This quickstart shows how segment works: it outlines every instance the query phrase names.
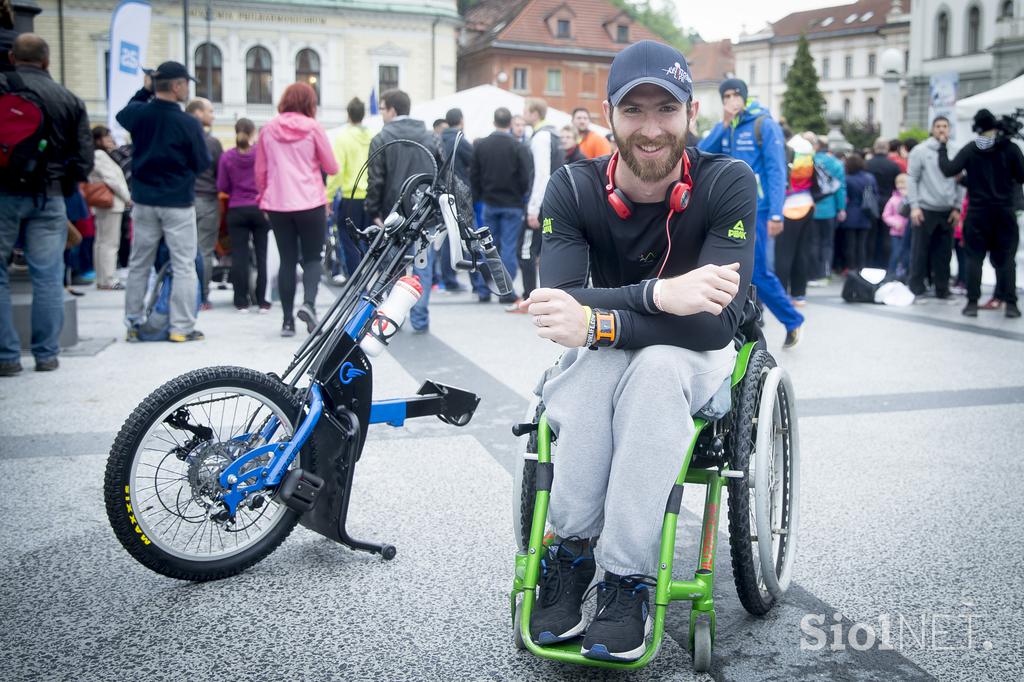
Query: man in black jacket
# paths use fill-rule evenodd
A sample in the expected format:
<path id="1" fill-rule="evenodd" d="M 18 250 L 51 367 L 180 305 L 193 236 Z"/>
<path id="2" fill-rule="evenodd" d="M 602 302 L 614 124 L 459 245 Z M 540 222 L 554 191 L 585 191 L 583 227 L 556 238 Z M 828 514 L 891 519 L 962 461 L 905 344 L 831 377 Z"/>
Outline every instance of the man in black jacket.
<path id="1" fill-rule="evenodd" d="M 197 234 L 195 204 L 195 177 L 210 166 L 211 162 L 199 120 L 181 110 L 180 104 L 189 98 L 188 80 L 194 80 L 179 62 L 166 62 L 147 74 L 146 83 L 116 116 L 118 122 L 133 136 L 133 171 L 131 183 L 134 229 L 125 299 L 125 314 L 129 341 L 137 340 L 138 326 L 142 321 L 147 285 L 161 239 L 165 241 L 170 252 L 174 282 L 170 304 L 170 342 L 201 341 L 205 336 L 194 328 L 195 322 Z"/>
<path id="2" fill-rule="evenodd" d="M 364 206 L 369 219 L 381 225 L 399 197 L 402 185 L 410 176 L 419 173 L 434 173 L 434 163 L 441 164 L 442 158 L 437 139 L 422 121 L 410 118 L 411 102 L 409 95 L 400 90 L 389 90 L 381 94 L 381 113 L 385 126 L 370 142 L 367 193 Z M 434 250 L 427 248 L 428 262 L 425 268 L 413 267 L 413 273 L 421 280 L 423 295 L 409 313 L 414 333 L 425 333 L 429 331 L 429 298 L 433 280 Z M 423 146 L 426 150 L 411 144 L 393 144 L 377 154 L 384 145 L 395 140 L 408 140 Z"/>
<path id="3" fill-rule="evenodd" d="M 445 122 L 447 126 L 441 133 L 441 140 L 444 158 L 446 162 L 453 157 L 454 173 L 468 188 L 470 181 L 469 175 L 473 151 L 473 147 L 464 136 L 456 149 L 455 141 L 464 129 L 464 117 L 460 108 L 453 108 L 446 113 Z M 458 281 L 456 272 L 450 262 L 450 247 L 446 240 L 438 253 L 436 266 L 440 273 L 440 279 L 446 293 L 455 293 L 463 290 Z"/>
<path id="4" fill-rule="evenodd" d="M 4 168 L 0 189 L 0 376 L 11 376 L 21 372 L 19 337 L 14 329 L 7 271 L 7 263 L 19 233 L 24 228 L 26 254 L 32 281 L 32 348 L 36 371 L 49 371 L 58 368 L 59 339 L 63 324 L 63 255 L 67 234 L 67 220 L 63 196 L 77 191 L 77 183 L 86 179 L 93 165 L 94 152 L 85 106 L 82 101 L 52 79 L 48 73 L 49 51 L 47 43 L 37 35 L 25 32 L 16 38 L 9 56 L 16 69 L 0 74 L 0 92 L 17 98 L 21 92 L 26 96 L 16 101 L 41 103 L 45 130 L 44 146 L 41 141 L 39 154 L 29 162 L 45 164 L 45 172 L 40 172 L 33 187 L 20 182 L 26 168 Z"/>
<path id="5" fill-rule="evenodd" d="M 495 110 L 494 121 L 495 130 L 488 136 L 478 141 L 474 147 L 470 175 L 472 191 L 474 202 L 483 202 L 485 214 L 502 216 L 502 220 L 489 226 L 495 234 L 495 241 L 503 262 L 510 275 L 514 277 L 517 267 L 516 239 L 524 218 L 524 202 L 530 188 L 532 173 L 532 160 L 528 147 L 516 139 L 511 133 L 512 115 L 506 107 Z M 491 295 L 481 279 L 474 278 L 474 286 L 481 302 L 489 301 Z M 527 293 L 535 288 L 536 282 L 527 282 L 524 271 L 524 287 Z"/>
<path id="6" fill-rule="evenodd" d="M 996 296 L 1005 302 L 1005 316 L 1018 319 L 1021 315 L 1017 305 L 1015 257 L 1019 241 L 1019 231 L 1014 210 L 1014 197 L 1024 179 L 1024 155 L 1008 136 L 996 134 L 997 121 L 987 108 L 975 113 L 973 129 L 978 135 L 974 142 L 964 146 L 953 160 L 949 160 L 945 143 L 941 143 L 938 150 L 938 164 L 943 174 L 950 177 L 966 170 L 965 181 L 969 204 L 964 226 L 964 241 L 967 259 L 967 304 L 963 310 L 964 316 L 977 317 L 983 260 L 987 251 L 996 272 Z"/>
<path id="7" fill-rule="evenodd" d="M 881 216 L 884 206 L 895 190 L 895 179 L 901 172 L 900 167 L 887 156 L 890 145 L 886 139 L 878 137 L 873 146 L 873 155 L 865 164 L 865 170 L 875 177 L 879 188 L 878 197 L 878 216 Z M 867 263 L 869 267 L 884 268 L 888 267 L 890 248 L 889 227 L 880 219 L 872 219 L 872 224 L 867 239 Z"/>

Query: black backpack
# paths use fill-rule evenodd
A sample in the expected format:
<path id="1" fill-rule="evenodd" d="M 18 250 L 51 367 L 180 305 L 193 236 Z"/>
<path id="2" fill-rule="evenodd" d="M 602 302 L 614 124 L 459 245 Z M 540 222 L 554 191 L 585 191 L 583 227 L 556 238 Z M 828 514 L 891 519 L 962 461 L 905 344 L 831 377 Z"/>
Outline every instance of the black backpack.
<path id="1" fill-rule="evenodd" d="M 545 131 L 549 132 L 549 136 L 551 144 L 551 156 L 550 171 L 549 178 L 559 168 L 565 164 L 565 153 L 561 147 L 560 137 L 556 128 L 552 125 L 546 125 L 534 131 L 531 138 L 540 132 Z"/>
<path id="2" fill-rule="evenodd" d="M 48 149 L 47 133 L 49 126 L 42 99 L 35 93 L 27 89 L 23 79 L 15 72 L 6 72 L 5 76 L 7 85 L 0 93 L 0 186 L 16 194 L 30 194 L 45 191 Z"/>

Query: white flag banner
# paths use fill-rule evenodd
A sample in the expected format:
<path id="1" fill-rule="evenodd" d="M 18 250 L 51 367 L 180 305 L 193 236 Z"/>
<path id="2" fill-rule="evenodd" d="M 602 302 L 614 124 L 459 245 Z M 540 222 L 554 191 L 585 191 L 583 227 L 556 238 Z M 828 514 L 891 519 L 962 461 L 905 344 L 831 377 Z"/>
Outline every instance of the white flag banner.
<path id="1" fill-rule="evenodd" d="M 115 121 L 115 116 L 144 84 L 143 66 L 146 62 L 151 20 L 151 4 L 143 0 L 122 0 L 113 12 L 109 36 L 109 92 L 107 101 L 108 125 L 116 142 L 121 145 L 127 141 L 127 132 Z"/>

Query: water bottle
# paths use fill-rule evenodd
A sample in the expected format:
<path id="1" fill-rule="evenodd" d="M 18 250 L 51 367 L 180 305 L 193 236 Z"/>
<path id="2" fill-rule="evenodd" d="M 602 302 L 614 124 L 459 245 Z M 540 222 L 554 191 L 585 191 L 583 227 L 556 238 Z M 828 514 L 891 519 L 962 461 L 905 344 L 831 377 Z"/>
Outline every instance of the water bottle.
<path id="1" fill-rule="evenodd" d="M 388 340 L 396 334 L 408 315 L 409 311 L 422 295 L 422 285 L 417 277 L 405 276 L 399 279 L 388 296 L 383 303 L 377 310 L 371 322 L 369 331 L 360 342 L 360 346 L 367 356 L 375 357 L 381 353 L 387 344 Z"/>

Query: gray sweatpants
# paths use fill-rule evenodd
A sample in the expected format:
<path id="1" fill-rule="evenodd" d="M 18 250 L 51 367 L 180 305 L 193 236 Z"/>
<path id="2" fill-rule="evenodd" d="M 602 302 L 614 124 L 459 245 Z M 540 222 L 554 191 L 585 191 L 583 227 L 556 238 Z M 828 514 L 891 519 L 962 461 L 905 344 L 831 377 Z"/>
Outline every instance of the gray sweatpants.
<path id="1" fill-rule="evenodd" d="M 136 204 L 132 212 L 134 228 L 129 261 L 129 273 L 126 285 L 125 316 L 129 322 L 141 321 L 149 278 L 161 238 L 165 239 L 170 252 L 173 275 L 173 285 L 170 303 L 170 332 L 188 334 L 194 329 L 197 276 L 195 265 L 197 244 L 195 211 L 193 207 L 164 207 Z"/>
<path id="2" fill-rule="evenodd" d="M 203 265 L 202 300 L 208 303 L 209 285 L 213 272 L 213 264 L 215 249 L 219 235 L 220 219 L 220 203 L 216 195 L 208 196 L 197 194 L 195 198 L 196 221 L 197 227 L 199 252 L 202 257 Z"/>
<path id="3" fill-rule="evenodd" d="M 732 372 L 737 354 L 732 345 L 718 351 L 698 352 L 659 344 L 636 351 L 604 349 L 598 351 L 578 350 L 568 352 L 561 360 L 562 372 L 544 385 L 543 396 L 549 421 L 558 436 L 554 457 L 554 478 L 549 507 L 549 523 L 559 536 L 600 537 L 595 557 L 603 569 L 619 575 L 656 573 L 665 506 L 695 429 L 691 415 L 700 410 Z"/>

